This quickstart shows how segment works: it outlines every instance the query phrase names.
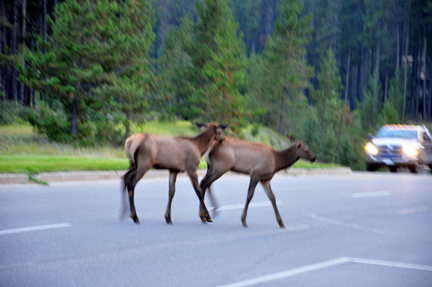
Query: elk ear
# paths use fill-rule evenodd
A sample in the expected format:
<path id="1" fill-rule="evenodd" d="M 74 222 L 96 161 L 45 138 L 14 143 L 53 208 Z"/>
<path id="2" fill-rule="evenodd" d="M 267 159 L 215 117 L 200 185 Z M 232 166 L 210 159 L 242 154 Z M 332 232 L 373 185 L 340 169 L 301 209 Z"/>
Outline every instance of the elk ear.
<path id="1" fill-rule="evenodd" d="M 295 137 L 291 135 L 287 132 L 286 135 L 290 140 L 291 142 L 295 142 L 296 141 Z"/>
<path id="2" fill-rule="evenodd" d="M 229 124 L 225 125 L 219 125 L 219 128 L 223 129 L 223 130 L 229 126 Z"/>
<path id="3" fill-rule="evenodd" d="M 195 122 L 195 124 L 198 128 L 202 129 L 200 128 L 207 128 L 207 125 L 202 123 Z"/>

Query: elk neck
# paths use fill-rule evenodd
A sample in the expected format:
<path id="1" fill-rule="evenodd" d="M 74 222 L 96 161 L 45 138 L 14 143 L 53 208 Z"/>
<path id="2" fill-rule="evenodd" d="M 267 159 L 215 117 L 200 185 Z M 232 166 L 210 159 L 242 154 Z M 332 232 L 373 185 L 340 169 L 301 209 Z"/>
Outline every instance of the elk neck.
<path id="1" fill-rule="evenodd" d="M 275 172 L 279 171 L 279 170 L 287 168 L 291 166 L 296 162 L 298 161 L 300 157 L 296 154 L 296 149 L 295 147 L 291 145 L 290 147 L 285 150 L 281 151 L 275 151 L 275 161 L 276 165 Z"/>
<path id="2" fill-rule="evenodd" d="M 215 136 L 214 128 L 207 128 L 206 130 L 194 138 L 193 137 L 193 141 L 196 145 L 199 151 L 201 156 L 207 151 L 213 141 L 213 140 Z"/>

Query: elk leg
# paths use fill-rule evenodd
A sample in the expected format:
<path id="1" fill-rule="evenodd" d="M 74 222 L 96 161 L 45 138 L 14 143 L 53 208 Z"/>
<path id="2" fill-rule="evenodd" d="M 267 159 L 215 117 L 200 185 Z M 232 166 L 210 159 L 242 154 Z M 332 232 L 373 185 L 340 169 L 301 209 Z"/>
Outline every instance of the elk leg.
<path id="1" fill-rule="evenodd" d="M 172 200 L 174 196 L 175 192 L 175 184 L 178 173 L 177 171 L 170 170 L 169 177 L 169 197 L 167 206 L 165 214 L 165 218 L 167 223 L 170 224 L 172 224 L 171 217 L 170 212 L 171 214 L 171 206 Z"/>
<path id="2" fill-rule="evenodd" d="M 129 198 L 130 210 L 130 216 L 133 220 L 136 223 L 140 223 L 139 219 L 136 212 L 134 201 L 134 191 L 135 187 L 138 182 L 150 168 L 152 166 L 148 163 L 142 163 L 138 164 L 137 162 L 137 168 L 135 173 L 132 173 L 130 178 L 128 181 L 127 185 Z"/>
<path id="3" fill-rule="evenodd" d="M 218 206 L 216 201 L 211 192 L 210 188 L 211 184 L 223 175 L 225 173 L 213 173 L 212 171 L 208 170 L 205 176 L 201 181 L 200 186 L 204 201 L 206 191 L 208 188 L 209 196 L 210 200 L 214 208 L 214 215 L 216 214 L 216 210 Z M 201 218 L 202 218 L 203 209 L 202 211 L 201 206 L 200 204 L 200 209 L 199 213 Z"/>
<path id="4" fill-rule="evenodd" d="M 276 200 L 271 188 L 270 181 L 261 181 L 261 183 L 265 192 L 270 200 L 274 209 L 275 215 L 280 228 L 285 228 L 284 224 L 279 213 L 276 203 Z"/>
<path id="5" fill-rule="evenodd" d="M 246 220 L 248 206 L 254 194 L 255 189 L 257 184 L 258 184 L 258 180 L 253 178 L 253 175 L 250 180 L 247 197 L 244 209 L 242 214 L 241 219 L 243 226 L 244 227 L 248 227 Z"/>
<path id="6" fill-rule="evenodd" d="M 136 172 L 136 168 L 135 167 L 131 167 L 125 174 L 122 178 L 122 185 L 121 190 L 122 204 L 123 202 L 120 212 L 120 220 L 123 220 L 126 215 L 128 208 L 126 201 L 127 203 L 127 197 L 126 193 L 127 185 L 130 179 L 134 176 Z"/>
<path id="7" fill-rule="evenodd" d="M 198 197 L 200 202 L 199 215 L 203 223 L 209 222 L 213 222 L 206 207 L 204 203 L 203 194 L 198 184 L 198 178 L 196 172 L 196 171 L 192 173 L 188 173 L 189 177 L 190 177 L 193 187 Z"/>
<path id="8" fill-rule="evenodd" d="M 208 193 L 210 201 L 213 207 L 212 212 L 212 216 L 215 217 L 218 215 L 218 211 L 217 210 L 219 206 L 219 205 L 215 197 L 214 197 L 210 187 L 209 185 L 208 189 Z"/>

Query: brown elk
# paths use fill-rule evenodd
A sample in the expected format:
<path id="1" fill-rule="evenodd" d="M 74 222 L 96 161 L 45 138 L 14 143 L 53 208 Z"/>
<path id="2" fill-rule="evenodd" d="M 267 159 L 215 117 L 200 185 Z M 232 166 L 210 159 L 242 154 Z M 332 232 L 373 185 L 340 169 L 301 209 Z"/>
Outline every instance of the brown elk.
<path id="1" fill-rule="evenodd" d="M 204 129 L 198 136 L 192 138 L 184 136 L 168 137 L 150 134 L 139 133 L 133 135 L 126 139 L 125 144 L 125 149 L 130 161 L 131 165 L 128 171 L 123 176 L 123 203 L 124 207 L 122 213 L 122 218 L 127 211 L 125 195 L 126 187 L 128 191 L 130 210 L 130 216 L 136 224 L 140 222 L 135 209 L 134 198 L 134 191 L 135 187 L 138 182 L 150 168 L 163 169 L 169 169 L 169 197 L 165 215 L 166 222 L 171 224 L 171 205 L 175 190 L 175 184 L 177 176 L 179 172 L 186 172 L 190 178 L 194 189 L 200 201 L 200 210 L 199 215 L 203 223 L 212 221 L 203 200 L 203 194 L 198 183 L 197 171 L 200 161 L 201 156 L 205 153 L 214 141 L 221 143 L 224 139 L 223 131 L 228 125 L 219 125 L 215 123 L 205 124 L 194 123 L 199 127 Z"/>
<path id="2" fill-rule="evenodd" d="M 282 151 L 276 151 L 266 145 L 227 137 L 223 143 L 214 143 L 211 149 L 206 156 L 208 167 L 206 175 L 201 181 L 200 186 L 204 196 L 208 188 L 210 198 L 216 206 L 212 197 L 210 188 L 211 184 L 224 174 L 230 170 L 236 172 L 250 175 L 250 181 L 245 206 L 241 218 L 243 226 L 247 227 L 246 217 L 249 204 L 253 196 L 257 184 L 260 181 L 273 206 L 277 221 L 280 227 L 284 229 L 284 224 L 278 211 L 275 197 L 271 188 L 270 181 L 276 172 L 291 166 L 301 158 L 314 162 L 316 161 L 316 156 L 312 154 L 306 145 L 290 136 L 292 143 L 290 147 Z"/>

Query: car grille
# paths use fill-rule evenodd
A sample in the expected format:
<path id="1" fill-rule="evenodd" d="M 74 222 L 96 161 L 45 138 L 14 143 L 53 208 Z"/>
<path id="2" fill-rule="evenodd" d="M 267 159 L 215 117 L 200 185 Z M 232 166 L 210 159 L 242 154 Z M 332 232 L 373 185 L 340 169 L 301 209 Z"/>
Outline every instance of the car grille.
<path id="1" fill-rule="evenodd" d="M 386 155 L 387 156 L 398 156 L 402 154 L 402 146 L 397 146 L 387 145 L 385 146 L 379 146 L 378 149 L 378 154 L 382 156 Z"/>

